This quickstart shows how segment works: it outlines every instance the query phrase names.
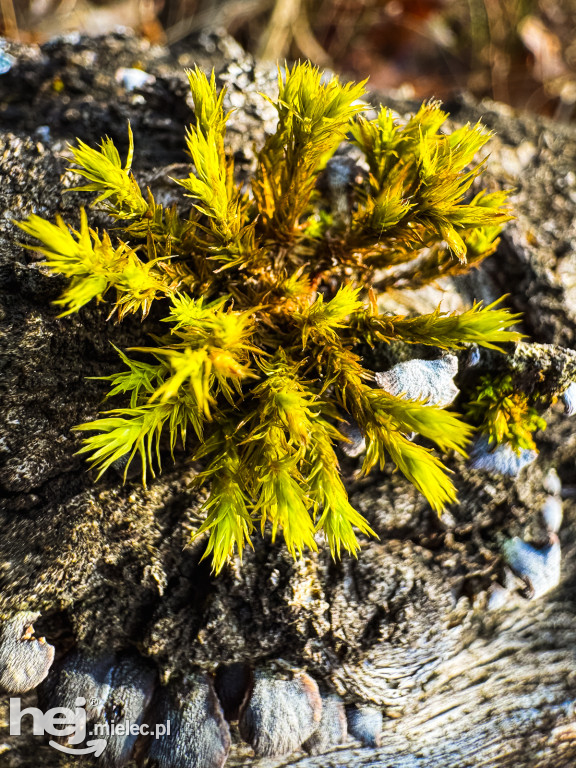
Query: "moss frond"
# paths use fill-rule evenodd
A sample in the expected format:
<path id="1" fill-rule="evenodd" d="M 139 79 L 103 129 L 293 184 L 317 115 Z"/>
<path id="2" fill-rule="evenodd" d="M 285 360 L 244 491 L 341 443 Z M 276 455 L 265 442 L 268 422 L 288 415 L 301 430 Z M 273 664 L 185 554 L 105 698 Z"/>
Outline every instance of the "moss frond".
<path id="1" fill-rule="evenodd" d="M 464 448 L 469 441 L 473 432 L 473 428 L 459 419 L 456 415 L 442 409 L 425 405 L 425 404 L 393 396 L 384 391 L 365 387 L 360 405 L 361 409 L 362 426 L 379 428 L 389 432 L 400 432 L 407 434 L 414 432 L 436 443 L 442 452 L 453 450 L 465 455 Z"/>
<path id="2" fill-rule="evenodd" d="M 209 79 L 196 65 L 194 69 L 185 70 L 187 75 L 194 104 L 194 108 L 197 130 L 207 138 L 213 130 L 216 135 L 223 139 L 229 114 L 225 114 L 223 108 L 223 101 L 226 91 L 223 87 L 218 93 L 214 70 L 212 71 Z"/>
<path id="3" fill-rule="evenodd" d="M 111 382 L 111 388 L 105 397 L 107 398 L 130 393 L 130 407 L 135 408 L 141 403 L 142 399 L 153 394 L 163 379 L 163 366 L 140 362 L 129 358 L 119 349 L 114 345 L 112 345 L 128 370 L 119 372 L 106 376 L 93 378 Z"/>
<path id="4" fill-rule="evenodd" d="M 486 348 L 502 351 L 497 344 L 518 342 L 525 336 L 519 332 L 506 330 L 519 321 L 522 315 L 510 313 L 507 309 L 494 309 L 505 297 L 501 298 L 484 308 L 481 302 L 475 303 L 472 308 L 464 312 L 442 313 L 439 307 L 435 312 L 410 318 L 403 316 L 398 316 L 375 314 L 370 310 L 356 315 L 354 319 L 368 340 L 373 344 L 377 342 L 390 342 L 398 340 L 408 343 L 417 343 L 429 345 L 445 350 L 460 349 L 467 343 L 475 343 Z"/>
<path id="5" fill-rule="evenodd" d="M 307 480 L 310 495 L 318 512 L 316 531 L 323 531 L 333 557 L 340 558 L 342 547 L 355 557 L 361 546 L 354 529 L 368 536 L 377 536 L 364 517 L 351 506 L 347 493 L 339 473 L 338 460 L 333 446 L 335 442 L 343 437 L 326 419 L 318 418 L 312 428 L 306 459 L 309 469 Z"/>
<path id="6" fill-rule="evenodd" d="M 447 135 L 438 132 L 447 117 L 435 101 L 422 106 L 418 113 L 403 126 L 397 123 L 389 110 L 382 109 L 374 122 L 360 117 L 352 129 L 353 140 L 365 154 L 370 169 L 369 190 L 353 217 L 348 239 L 350 247 L 365 249 L 374 266 L 412 261 L 423 248 L 431 246 L 435 240 L 445 242 L 449 261 L 455 256 L 460 263 L 467 263 L 469 255 L 468 235 L 471 231 L 504 223 L 509 217 L 501 194 L 496 207 L 482 204 L 482 194 L 467 203 L 465 196 L 482 169 L 482 164 L 473 165 L 474 154 L 491 138 L 480 125 L 463 127 Z M 496 238 L 497 232 L 484 233 L 484 242 L 474 241 L 477 246 L 484 245 L 484 256 Z M 393 237 L 393 252 L 377 236 L 385 233 Z M 472 254 L 478 261 L 482 255 Z"/>
<path id="7" fill-rule="evenodd" d="M 78 139 L 78 147 L 70 146 L 74 161 L 79 167 L 71 170 L 87 179 L 90 183 L 72 189 L 71 191 L 94 191 L 99 193 L 93 204 L 104 203 L 108 213 L 116 218 L 130 218 L 144 215 L 148 210 L 148 204 L 130 171 L 134 149 L 132 129 L 128 123 L 129 149 L 127 159 L 123 166 L 119 153 L 111 139 L 107 137 L 103 139 L 97 151 Z"/>
<path id="8" fill-rule="evenodd" d="M 447 470 L 438 458 L 427 449 L 410 441 L 407 436 L 416 433 L 435 443 L 441 451 L 453 450 L 465 455 L 464 449 L 472 434 L 473 428 L 449 412 L 425 404 L 394 397 L 381 390 L 375 390 L 363 385 L 360 395 L 350 403 L 350 411 L 357 421 L 366 437 L 366 453 L 362 467 L 363 474 L 367 474 L 377 465 L 384 468 L 387 453 L 396 466 L 412 484 L 421 491 L 435 511 L 441 511 L 445 505 L 454 501 L 456 497 L 456 490 L 447 475 Z"/>
<path id="9" fill-rule="evenodd" d="M 195 201 L 195 208 L 208 220 L 204 230 L 207 236 L 206 245 L 210 251 L 210 259 L 220 263 L 221 270 L 235 267 L 246 268 L 259 260 L 260 252 L 255 236 L 254 223 L 248 219 L 250 201 L 234 178 L 234 165 L 232 156 L 227 154 L 224 141 L 228 115 L 223 112 L 224 89 L 217 93 L 214 71 L 209 79 L 197 68 L 187 72 L 194 103 L 196 122 L 186 131 L 186 145 L 194 166 L 188 178 L 174 180 L 186 189 Z"/>
<path id="10" fill-rule="evenodd" d="M 347 285 L 340 288 L 333 298 L 326 303 L 320 293 L 313 302 L 294 315 L 295 322 L 301 327 L 302 339 L 302 348 L 305 348 L 309 337 L 316 343 L 326 337 L 335 339 L 337 330 L 347 327 L 344 320 L 363 306 L 363 301 L 358 298 L 361 289 Z"/>
<path id="11" fill-rule="evenodd" d="M 380 445 L 383 443 L 395 465 L 404 475 L 426 498 L 433 509 L 440 514 L 446 505 L 454 502 L 457 496 L 455 487 L 447 475 L 447 471 L 441 461 L 428 450 L 409 441 L 405 436 L 398 434 L 393 436 L 389 434 L 384 437 L 377 435 L 375 439 L 368 432 L 368 445 L 363 470 L 365 472 L 378 461 L 382 464 L 384 456 Z"/>
<path id="12" fill-rule="evenodd" d="M 161 433 L 167 421 L 171 418 L 172 405 L 164 405 L 163 407 L 143 406 L 135 408 L 115 409 L 108 411 L 109 416 L 75 426 L 74 430 L 98 432 L 83 441 L 83 446 L 77 453 L 90 453 L 90 466 L 98 469 L 98 479 L 114 462 L 127 459 L 125 466 L 125 475 L 135 455 L 139 455 L 142 466 L 142 481 L 146 483 L 147 467 L 155 477 L 153 466 L 155 457 L 159 468 L 161 464 L 159 445 Z"/>
<path id="13" fill-rule="evenodd" d="M 365 92 L 365 83 L 342 85 L 335 76 L 325 83 L 321 71 L 305 61 L 286 69 L 285 75 L 279 72 L 278 79 L 279 94 L 277 100 L 271 102 L 278 112 L 278 126 L 275 134 L 268 139 L 258 157 L 258 165 L 252 184 L 253 193 L 267 238 L 278 243 L 291 243 L 298 236 L 300 219 L 307 210 L 318 174 L 346 135 L 351 119 L 364 107 L 358 102 Z"/>
<path id="14" fill-rule="evenodd" d="M 247 493 L 248 477 L 237 448 L 236 442 L 230 437 L 221 436 L 220 440 L 214 442 L 201 455 L 205 455 L 213 449 L 217 451 L 217 455 L 211 460 L 206 470 L 196 477 L 196 485 L 208 481 L 211 485 L 210 496 L 202 508 L 208 516 L 195 535 L 195 539 L 200 537 L 206 532 L 210 533 L 204 556 L 212 554 L 213 570 L 217 575 L 237 550 L 240 559 L 246 544 L 252 546 L 250 537 L 254 528 L 253 520 L 250 511 L 250 500 Z"/>
<path id="15" fill-rule="evenodd" d="M 89 228 L 85 211 L 81 208 L 79 232 L 69 227 L 57 216 L 57 224 L 53 224 L 32 213 L 26 221 L 16 223 L 26 233 L 39 240 L 44 245 L 32 248 L 48 256 L 45 265 L 72 280 L 57 304 L 66 308 L 61 317 L 75 312 L 94 298 L 101 300 L 110 287 L 115 287 L 117 295 L 115 303 L 120 318 L 127 314 L 141 311 L 144 316 L 148 313 L 152 301 L 158 296 L 165 296 L 171 293 L 175 287 L 169 278 L 159 270 L 157 262 L 143 262 L 134 250 L 121 241 L 117 247 L 113 247 L 109 236 L 106 232 L 101 239 L 97 232 Z"/>

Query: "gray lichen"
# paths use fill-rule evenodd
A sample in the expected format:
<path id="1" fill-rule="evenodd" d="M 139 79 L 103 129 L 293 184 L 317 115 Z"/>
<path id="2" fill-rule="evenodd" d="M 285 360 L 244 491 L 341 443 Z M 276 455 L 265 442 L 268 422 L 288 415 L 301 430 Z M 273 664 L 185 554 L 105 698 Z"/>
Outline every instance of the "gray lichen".
<path id="1" fill-rule="evenodd" d="M 544 490 L 549 494 L 556 496 L 560 496 L 562 492 L 562 482 L 555 468 L 551 467 L 546 474 L 543 483 Z"/>
<path id="2" fill-rule="evenodd" d="M 34 637 L 33 624 L 40 616 L 39 612 L 22 611 L 0 625 L 0 690 L 16 694 L 23 693 L 37 687 L 47 676 L 53 661 L 55 649 L 42 637 L 38 639 Z"/>
<path id="3" fill-rule="evenodd" d="M 331 748 L 345 743 L 348 736 L 347 718 L 343 700 L 337 694 L 322 694 L 322 715 L 317 729 L 310 738 L 305 741 L 302 746 L 309 754 L 316 755 L 321 754 Z"/>
<path id="4" fill-rule="evenodd" d="M 529 591 L 529 598 L 534 599 L 541 597 L 559 584 L 561 568 L 561 552 L 559 540 L 556 535 L 552 534 L 548 545 L 542 548 L 537 548 L 517 537 L 505 542 L 503 546 L 503 552 L 506 560 L 515 573 L 526 582 Z"/>
<path id="5" fill-rule="evenodd" d="M 341 441 L 339 445 L 343 452 L 350 458 L 356 458 L 365 452 L 366 446 L 365 437 L 355 422 L 351 424 L 346 422 L 340 426 L 340 430 L 344 436 L 349 439 L 346 441 Z"/>
<path id="6" fill-rule="evenodd" d="M 476 441 L 470 453 L 470 465 L 472 469 L 510 477 L 517 477 L 521 470 L 536 460 L 537 456 L 537 451 L 522 448 L 518 454 L 509 444 L 501 444 L 491 448 L 487 437 L 481 436 Z"/>
<path id="7" fill-rule="evenodd" d="M 75 651 L 66 656 L 53 670 L 39 692 L 39 699 L 44 709 L 61 708 L 75 709 L 78 700 L 85 700 L 87 734 L 97 725 L 112 731 L 112 725 L 123 725 L 127 722 L 139 726 L 143 723 L 153 696 L 158 675 L 153 664 L 132 653 L 91 657 Z M 106 745 L 99 762 L 106 768 L 123 768 L 133 757 L 138 735 L 134 732 L 124 733 L 102 731 L 106 738 Z M 56 737 L 64 746 L 69 744 L 68 737 Z"/>
<path id="8" fill-rule="evenodd" d="M 255 671 L 254 685 L 251 695 L 241 714 L 239 724 L 240 732 L 244 740 L 251 744 L 257 756 L 280 756 L 292 753 L 311 737 L 320 725 L 322 713 L 322 701 L 317 683 L 305 672 L 296 672 L 288 678 L 266 668 Z"/>
<path id="9" fill-rule="evenodd" d="M 394 366 L 388 371 L 375 373 L 376 384 L 390 394 L 413 400 L 425 400 L 427 405 L 441 407 L 445 407 L 452 403 L 460 392 L 453 380 L 458 371 L 458 358 L 453 355 L 447 355 L 436 360 L 428 360 L 414 359 L 399 363 Z"/>
<path id="10" fill-rule="evenodd" d="M 151 741 L 148 756 L 152 764 L 160 768 L 222 768 L 226 762 L 231 744 L 229 727 L 209 676 L 193 672 L 178 683 L 171 683 L 160 691 L 154 714 L 155 722 L 160 723 L 170 722 L 170 734 Z"/>
<path id="11" fill-rule="evenodd" d="M 565 415 L 572 416 L 576 411 L 576 382 L 571 382 L 562 394 L 562 398 L 565 408 Z"/>
<path id="12" fill-rule="evenodd" d="M 541 509 L 541 514 L 548 531 L 552 533 L 558 533 L 561 526 L 563 515 L 563 505 L 561 499 L 556 496 L 547 496 Z"/>
<path id="13" fill-rule="evenodd" d="M 382 731 L 383 721 L 382 711 L 373 707 L 365 706 L 360 707 L 352 706 L 347 708 L 347 713 L 348 729 L 351 736 L 359 741 L 365 746 L 375 747 L 379 745 Z"/>

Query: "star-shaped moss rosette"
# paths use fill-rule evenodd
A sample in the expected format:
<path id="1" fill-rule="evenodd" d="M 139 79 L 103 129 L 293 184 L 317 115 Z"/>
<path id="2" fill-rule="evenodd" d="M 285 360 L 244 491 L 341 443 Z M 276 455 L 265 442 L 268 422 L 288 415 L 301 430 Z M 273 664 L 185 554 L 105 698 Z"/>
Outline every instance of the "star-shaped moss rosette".
<path id="1" fill-rule="evenodd" d="M 378 290 L 416 286 L 466 271 L 495 250 L 502 224 L 510 218 L 506 192 L 469 194 L 482 167 L 473 158 L 490 137 L 480 125 L 462 127 L 450 134 L 440 132 L 447 116 L 436 102 L 427 103 L 404 124 L 383 107 L 374 120 L 362 116 L 364 83 L 344 85 L 306 63 L 293 66 L 278 77 L 277 128 L 260 149 L 250 187 L 239 184 L 225 140 L 227 116 L 214 79 L 197 70 L 188 72 L 196 119 L 185 133 L 192 165 L 189 177 L 177 180 L 192 203 L 191 209 L 166 208 L 142 191 L 131 172 L 133 141 L 125 164 L 109 137 L 95 150 L 80 141 L 72 150 L 78 173 L 89 182 L 79 189 L 96 193 L 95 203 L 114 219 L 113 232 L 96 233 L 82 209 L 79 230 L 32 215 L 18 226 L 39 241 L 48 267 L 70 279 L 58 303 L 66 316 L 92 300 L 109 302 L 118 319 L 135 312 L 145 316 L 155 300 L 163 307 L 167 333 L 152 346 L 119 353 L 123 369 L 108 377 L 111 396 L 125 397 L 125 405 L 75 429 L 90 432 L 81 450 L 101 475 L 116 461 L 141 457 L 143 481 L 161 467 L 161 438 L 167 434 L 172 451 L 179 440 L 205 465 L 197 481 L 211 485 L 200 535 L 209 532 L 207 548 L 217 573 L 236 550 L 241 554 L 257 525 L 281 532 L 292 555 L 317 547 L 315 533 L 322 529 L 334 556 L 359 550 L 357 532 L 372 534 L 368 523 L 350 504 L 339 471 L 336 445 L 345 438 L 339 427 L 345 421 L 357 424 L 365 440 L 364 473 L 390 459 L 439 512 L 457 497 L 441 458 L 409 438 L 413 432 L 434 443 L 440 451 L 464 451 L 473 429 L 459 417 L 420 398 L 410 400 L 379 387 L 358 353 L 359 345 L 404 341 L 455 351 L 470 343 L 490 348 L 521 338 L 509 329 L 519 318 L 505 309 L 478 304 L 462 314 L 435 313 L 414 317 L 393 316 L 378 311 Z M 359 174 L 335 152 L 346 140 L 362 151 L 368 171 Z"/>

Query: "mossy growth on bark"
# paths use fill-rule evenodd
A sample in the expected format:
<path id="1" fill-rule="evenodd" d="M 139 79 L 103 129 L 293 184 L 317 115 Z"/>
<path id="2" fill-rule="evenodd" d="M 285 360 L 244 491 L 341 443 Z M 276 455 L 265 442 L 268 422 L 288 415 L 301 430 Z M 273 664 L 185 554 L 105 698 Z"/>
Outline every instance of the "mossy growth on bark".
<path id="1" fill-rule="evenodd" d="M 546 428 L 546 422 L 531 403 L 536 400 L 514 387 L 513 377 L 509 374 L 481 376 L 471 399 L 466 408 L 466 414 L 473 424 L 478 424 L 480 431 L 488 437 L 489 444 L 494 446 L 506 442 L 518 453 L 522 450 L 537 450 L 532 434 L 537 430 Z"/>
<path id="2" fill-rule="evenodd" d="M 344 421 L 358 426 L 367 445 L 361 471 L 366 474 L 389 458 L 439 512 L 457 496 L 447 470 L 433 450 L 409 438 L 415 432 L 442 452 L 464 452 L 474 428 L 455 413 L 379 389 L 359 353 L 360 345 L 399 342 L 426 344 L 441 350 L 459 350 L 469 343 L 491 348 L 521 337 L 510 329 L 519 318 L 501 307 L 476 305 L 461 314 L 432 313 L 411 318 L 384 312 L 386 289 L 419 286 L 469 269 L 495 250 L 503 223 L 510 218 L 506 192 L 470 194 L 483 165 L 473 159 L 489 137 L 480 124 L 445 133 L 442 129 L 447 117 L 436 102 L 426 103 L 405 123 L 383 107 L 374 119 L 365 118 L 364 83 L 344 85 L 304 62 L 278 75 L 277 128 L 260 149 L 250 183 L 241 184 L 226 146 L 226 113 L 214 79 L 197 70 L 188 72 L 196 116 L 185 137 L 192 164 L 189 177 L 176 180 L 192 204 L 166 208 L 140 187 L 131 172 L 132 143 L 125 163 L 108 137 L 95 149 L 80 141 L 72 150 L 77 172 L 88 181 L 81 189 L 96 193 L 95 203 L 115 221 L 109 233 L 92 230 L 83 209 L 77 231 L 59 218 L 54 224 L 33 214 L 18 226 L 42 244 L 30 246 L 46 255 L 46 266 L 70 279 L 58 303 L 66 316 L 91 301 L 106 302 L 119 320 L 132 312 L 146 316 L 155 301 L 162 309 L 166 330 L 150 347 L 119 351 L 119 372 L 106 377 L 119 406 L 76 428 L 89 433 L 82 448 L 100 475 L 116 462 L 141 458 L 144 483 L 180 441 L 204 466 L 196 481 L 209 484 L 205 521 L 198 534 L 209 533 L 206 550 L 217 573 L 236 550 L 240 555 L 257 527 L 281 531 L 292 556 L 317 547 L 316 533 L 322 530 L 334 556 L 359 550 L 357 532 L 372 534 L 368 523 L 350 504 L 340 475 L 336 448 Z M 364 157 L 364 172 L 341 151 L 345 141 Z"/>

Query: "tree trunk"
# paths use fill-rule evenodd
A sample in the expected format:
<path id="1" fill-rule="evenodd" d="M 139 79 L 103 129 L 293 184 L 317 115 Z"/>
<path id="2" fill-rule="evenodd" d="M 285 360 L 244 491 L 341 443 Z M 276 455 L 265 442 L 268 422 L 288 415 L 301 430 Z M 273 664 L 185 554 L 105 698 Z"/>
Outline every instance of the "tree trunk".
<path id="1" fill-rule="evenodd" d="M 358 560 L 333 563 L 324 551 L 293 564 L 281 547 L 264 543 L 216 579 L 201 560 L 203 542 L 189 548 L 190 533 L 199 528 L 202 494 L 188 486 L 194 472 L 184 454 L 145 490 L 135 477 L 125 485 L 112 473 L 97 484 L 77 452 L 81 440 L 70 427 L 93 418 L 101 406 L 104 384 L 88 377 L 106 376 L 117 369 L 117 357 L 109 341 L 122 348 L 144 343 L 159 319 L 106 323 L 106 308 L 89 306 L 70 318 L 57 318 L 52 302 L 60 294 L 64 281 L 45 272 L 34 254 L 22 249 L 12 221 L 34 212 L 52 219 L 57 212 L 74 224 L 86 196 L 60 191 L 75 184 L 62 156 L 76 136 L 92 144 L 108 133 L 125 150 L 128 118 L 136 136 L 135 173 L 164 202 L 179 198 L 169 177 L 185 175 L 184 126 L 190 119 L 183 66 L 217 67 L 239 111 L 231 117 L 229 135 L 241 174 L 249 172 L 257 146 L 274 122 L 257 92 L 273 92 L 276 72 L 256 65 L 229 39 L 207 34 L 176 63 L 168 51 L 123 36 L 12 48 L 17 63 L 0 80 L 0 143 L 4 173 L 0 193 L 0 293 L 4 374 L 1 393 L 0 486 L 0 620 L 26 609 L 43 613 L 36 629 L 55 645 L 59 659 L 72 647 L 94 651 L 133 649 L 155 661 L 164 679 L 181 669 L 214 670 L 219 662 L 246 661 L 258 666 L 280 658 L 308 672 L 350 702 L 369 700 L 386 715 L 380 747 L 345 746 L 320 756 L 255 761 L 245 746 L 234 746 L 228 765 L 409 768 L 482 767 L 539 768 L 576 765 L 576 668 L 574 652 L 576 566 L 574 520 L 576 436 L 557 406 L 549 415 L 549 428 L 539 439 L 540 457 L 517 481 L 471 471 L 463 460 L 452 459 L 460 500 L 440 522 L 414 490 L 388 468 L 369 479 L 357 480 L 354 463 L 344 464 L 352 502 L 368 518 L 381 540 L 365 544 Z M 514 186 L 517 219 L 508 226 L 500 251 L 473 274 L 446 284 L 457 306 L 477 298 L 489 302 L 508 291 L 510 306 L 526 313 L 523 328 L 533 342 L 574 346 L 576 335 L 576 258 L 572 250 L 576 235 L 576 130 L 540 119 L 515 116 L 496 104 L 475 105 L 465 99 L 449 106 L 455 122 L 476 121 L 480 116 L 498 135 L 491 143 L 486 182 L 493 187 Z M 559 533 L 563 558 L 561 585 L 533 602 L 512 589 L 503 608 L 487 611 L 489 590 L 504 579 L 501 543 L 515 536 L 541 544 L 546 534 L 539 511 L 546 497 L 544 482 L 550 467 L 556 468 L 564 487 L 564 523 Z M 21 738 L 7 734 L 7 697 L 0 703 L 0 766 L 77 765 L 29 733 Z M 538 347 L 529 371 L 539 382 L 572 374 L 569 357 L 554 347 Z M 140 93 L 129 92 L 116 78 L 117 69 L 136 62 L 157 78 Z M 414 299 L 424 311 L 431 311 L 444 294 L 428 288 Z M 105 216 L 89 210 L 91 226 L 105 226 Z M 414 105 L 394 105 L 400 112 Z"/>
<path id="2" fill-rule="evenodd" d="M 547 768 L 572 766 L 576 760 L 576 686 L 574 577 L 544 601 L 511 606 L 505 613 L 477 625 L 478 635 L 462 650 L 443 664 L 409 713 L 398 719 L 388 721 L 383 732 L 381 747 L 373 749 L 343 748 L 319 757 L 302 757 L 273 764 L 303 768 L 377 768 L 444 768 L 448 765 L 463 768 L 482 766 L 493 768 Z"/>

